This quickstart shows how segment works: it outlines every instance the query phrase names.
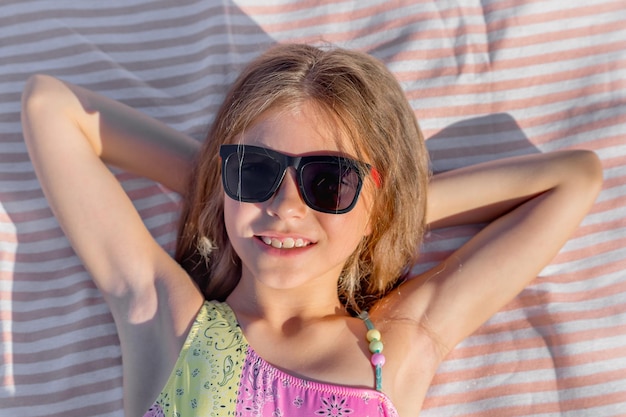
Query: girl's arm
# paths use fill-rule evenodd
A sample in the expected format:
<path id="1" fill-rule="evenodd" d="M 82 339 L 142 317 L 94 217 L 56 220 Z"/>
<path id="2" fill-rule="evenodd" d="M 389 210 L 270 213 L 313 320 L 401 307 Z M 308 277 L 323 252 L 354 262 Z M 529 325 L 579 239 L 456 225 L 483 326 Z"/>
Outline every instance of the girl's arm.
<path id="1" fill-rule="evenodd" d="M 152 255 L 143 247 L 156 245 L 118 182 L 104 164 L 108 163 L 160 182 L 177 192 L 184 193 L 192 165 L 192 160 L 199 145 L 196 141 L 129 107 L 84 89 L 47 76 L 37 75 L 29 80 L 24 91 L 22 118 L 25 141 L 34 167 L 50 205 L 75 250 L 106 294 L 119 292 L 120 268 L 130 268 L 129 264 L 134 263 Z M 111 269 L 118 273 L 114 276 Z"/>
<path id="2" fill-rule="evenodd" d="M 159 181 L 180 192 L 184 192 L 191 160 L 198 145 L 194 141 L 127 107 L 82 89 L 45 76 L 35 76 L 29 80 L 23 95 L 22 120 L 25 140 L 34 167 L 50 206 L 71 244 L 106 299 L 116 323 L 124 358 L 124 387 L 131 395 L 126 396 L 125 408 L 128 415 L 141 415 L 164 384 L 183 343 L 186 332 L 202 302 L 202 297 L 185 272 L 154 240 L 123 189 L 104 163 L 109 162 Z"/>
<path id="3" fill-rule="evenodd" d="M 602 184 L 602 170 L 597 155 L 588 151 L 562 151 L 500 160 L 452 171 L 435 176 L 429 188 L 428 222 L 433 227 L 467 223 L 489 222 L 484 229 L 435 268 L 405 283 L 398 292 L 391 295 L 399 305 L 401 314 L 406 314 L 426 324 L 448 351 L 516 296 L 555 256 L 577 227 L 594 202 Z"/>
<path id="4" fill-rule="evenodd" d="M 47 99 L 53 110 L 66 117 L 71 117 L 97 155 L 106 163 L 156 181 L 181 194 L 185 193 L 194 157 L 200 146 L 199 142 L 140 112 L 121 103 L 75 85 L 69 84 L 48 76 L 38 75 L 31 78 L 27 84 L 24 94 L 25 109 Z M 25 123 L 38 122 L 41 116 L 25 113 Z"/>

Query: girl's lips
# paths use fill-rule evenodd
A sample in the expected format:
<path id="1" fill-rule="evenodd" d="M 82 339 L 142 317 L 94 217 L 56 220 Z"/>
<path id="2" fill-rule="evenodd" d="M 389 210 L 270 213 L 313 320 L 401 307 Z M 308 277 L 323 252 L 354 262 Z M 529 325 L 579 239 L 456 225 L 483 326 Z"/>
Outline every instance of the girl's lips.
<path id="1" fill-rule="evenodd" d="M 288 237 L 284 238 L 280 238 L 265 236 L 259 236 L 260 240 L 265 244 L 274 248 L 279 249 L 285 249 L 302 248 L 307 246 L 311 244 L 312 242 L 299 238 Z"/>

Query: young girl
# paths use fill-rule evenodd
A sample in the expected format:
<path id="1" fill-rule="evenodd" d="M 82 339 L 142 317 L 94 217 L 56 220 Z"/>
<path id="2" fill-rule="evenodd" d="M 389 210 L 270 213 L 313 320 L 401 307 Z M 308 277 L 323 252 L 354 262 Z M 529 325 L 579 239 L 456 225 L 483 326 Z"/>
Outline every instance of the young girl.
<path id="1" fill-rule="evenodd" d="M 601 186 L 601 167 L 595 154 L 585 151 L 568 151 L 499 160 L 429 177 L 427 152 L 416 119 L 399 85 L 381 63 L 364 54 L 338 49 L 323 50 L 305 45 L 278 45 L 253 62 L 234 83 L 201 150 L 195 141 L 119 103 L 47 76 L 32 76 L 23 96 L 23 122 L 25 139 L 41 185 L 60 224 L 111 308 L 119 334 L 123 357 L 125 408 L 127 416 L 261 415 L 266 416 L 417 416 L 434 372 L 449 351 L 521 291 L 555 255 L 590 208 Z M 153 179 L 186 196 L 175 262 L 152 238 L 124 191 L 104 164 L 111 164 Z M 411 271 L 425 229 L 469 223 L 487 223 L 482 231 L 430 271 L 412 277 Z"/>

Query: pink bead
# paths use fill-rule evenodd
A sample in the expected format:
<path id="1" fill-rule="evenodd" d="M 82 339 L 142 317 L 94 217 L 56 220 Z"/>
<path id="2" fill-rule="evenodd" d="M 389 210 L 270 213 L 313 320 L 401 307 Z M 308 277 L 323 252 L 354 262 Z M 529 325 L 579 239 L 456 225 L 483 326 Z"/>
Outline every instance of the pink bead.
<path id="1" fill-rule="evenodd" d="M 371 358 L 371 362 L 373 366 L 383 366 L 385 363 L 386 359 L 384 355 L 380 353 L 374 353 Z"/>

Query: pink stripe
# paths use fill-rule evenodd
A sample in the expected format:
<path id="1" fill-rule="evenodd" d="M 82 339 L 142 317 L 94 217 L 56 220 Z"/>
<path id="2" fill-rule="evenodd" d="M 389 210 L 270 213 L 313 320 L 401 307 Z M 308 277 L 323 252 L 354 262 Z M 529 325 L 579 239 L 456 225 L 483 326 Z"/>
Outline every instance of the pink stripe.
<path id="1" fill-rule="evenodd" d="M 178 203 L 171 201 L 166 201 L 166 202 L 154 204 L 147 207 L 143 208 L 138 211 L 141 218 L 145 220 L 149 219 L 153 217 L 162 216 L 171 213 L 177 214 L 181 207 Z M 153 196 L 161 195 L 163 194 L 156 194 Z M 173 223 L 176 224 L 175 220 Z"/>
<path id="2" fill-rule="evenodd" d="M 38 199 L 42 198 L 43 194 L 40 188 L 35 190 L 17 191 L 12 191 L 8 192 L 4 191 L 0 191 L 0 201 L 6 204 L 7 203 L 19 202 Z"/>
<path id="3" fill-rule="evenodd" d="M 621 168 L 626 166 L 626 152 L 622 155 L 615 155 L 615 156 L 608 154 L 602 158 L 602 165 L 604 169 L 613 168 Z M 623 136 L 614 136 L 616 137 L 611 137 L 612 141 L 604 147 L 608 148 L 610 147 L 623 145 L 624 143 L 622 139 L 621 143 L 617 138 L 623 138 Z M 605 178 L 604 184 L 605 187 L 608 181 L 614 180 L 614 178 Z M 602 143 L 602 139 L 597 139 L 592 143 Z M 624 171 L 624 175 L 626 176 L 626 171 Z M 623 182 L 620 184 L 624 184 Z"/>
<path id="4" fill-rule="evenodd" d="M 61 348 L 55 348 L 26 354 L 26 353 L 13 352 L 13 363 L 18 364 L 36 364 L 42 362 L 60 359 L 71 353 L 79 353 L 106 347 L 112 347 L 119 346 L 119 339 L 117 334 L 113 333 L 108 335 L 102 335 L 88 339 L 64 344 Z M 81 328 L 86 329 L 97 324 L 89 324 Z M 61 336 L 68 333 L 57 333 L 57 337 Z M 23 341 L 13 341 L 16 343 L 26 343 Z M 41 338 L 33 341 L 34 342 L 42 340 Z M 72 330 L 82 329 L 77 327 Z M 66 330 L 58 329 L 64 331 Z"/>
<path id="5" fill-rule="evenodd" d="M 602 133 L 602 129 L 620 126 L 626 120 L 624 114 L 610 115 L 613 111 L 603 108 L 605 102 L 599 101 L 594 105 L 582 105 L 572 102 L 570 110 L 544 111 L 542 116 L 530 116 L 524 117 L 524 112 L 510 122 L 500 125 L 493 119 L 487 119 L 488 124 L 471 126 L 466 125 L 445 127 L 445 138 L 435 136 L 442 135 L 442 128 L 433 129 L 423 128 L 423 133 L 426 139 L 457 140 L 456 146 L 445 149 L 432 149 L 432 158 L 435 162 L 439 159 L 444 159 L 461 155 L 495 155 L 506 150 L 529 150 L 533 144 L 547 143 L 553 140 L 562 140 L 569 137 L 580 136 L 579 142 L 572 140 L 562 145 L 561 149 L 586 149 L 600 151 L 606 148 L 622 145 L 623 135 L 619 133 L 615 134 L 609 130 Z M 521 133 L 521 128 L 527 130 L 542 127 L 550 128 L 550 132 L 542 134 L 533 134 L 515 141 L 509 141 L 508 135 Z M 472 143 L 469 135 L 493 135 L 502 133 L 502 138 L 499 142 L 494 138 L 490 144 L 480 145 Z M 571 119 L 575 117 L 580 117 L 580 121 L 576 122 L 572 121 L 570 125 L 561 123 L 565 119 Z M 426 118 L 419 115 L 422 111 L 418 110 L 418 118 L 422 123 Z M 599 117 L 603 112 L 611 116 L 605 117 Z M 479 147 L 482 152 L 476 152 L 474 147 Z M 580 132 L 589 133 L 581 136 Z M 595 120 L 590 116 L 595 114 Z"/>
<path id="6" fill-rule="evenodd" d="M 71 304 L 65 304 L 61 306 L 50 306 L 40 303 L 35 306 L 30 306 L 28 310 L 19 310 L 16 305 L 13 310 L 0 310 L 0 321 L 13 322 L 14 326 L 18 326 L 23 324 L 27 325 L 30 320 L 39 320 L 54 317 L 62 317 L 82 310 L 86 308 L 101 306 L 105 305 L 104 299 L 99 295 L 97 296 L 87 296 L 82 298 L 78 301 Z"/>
<path id="7" fill-rule="evenodd" d="M 478 232 L 478 228 L 470 227 L 431 231 L 431 236 L 427 238 L 427 242 L 443 241 L 458 237 L 459 241 L 468 239 Z M 589 235 L 614 230 L 621 222 L 621 218 L 614 221 L 610 221 L 582 226 L 577 229 L 571 237 L 571 239 L 578 238 L 583 238 Z M 422 251 L 417 264 L 423 264 L 435 262 L 439 262 L 446 258 L 459 245 L 453 245 L 451 242 L 441 249 Z M 583 258 L 589 255 L 589 247 L 584 248 L 564 250 L 557 255 L 552 263 L 560 263 L 574 260 L 577 258 Z M 626 238 L 613 239 L 601 242 L 597 241 L 592 245 L 595 255 L 612 250 L 618 249 L 626 245 Z M 626 202 L 626 196 L 620 196 L 613 199 L 595 203 L 590 213 L 599 213 L 619 207 L 623 206 Z M 611 181 L 605 182 L 605 189 L 611 186 L 623 185 L 623 178 L 619 177 Z"/>
<path id="8" fill-rule="evenodd" d="M 87 279 L 82 280 L 73 284 L 69 284 L 60 289 L 46 289 L 44 294 L 43 290 L 45 284 L 41 285 L 43 283 L 66 278 L 74 274 L 87 274 L 81 264 L 57 270 L 34 272 L 0 272 L 0 280 L 12 280 L 13 277 L 15 282 L 14 288 L 10 291 L 0 291 L 0 300 L 10 300 L 22 302 L 40 302 L 48 298 L 61 298 L 73 295 L 86 289 L 95 289 L 95 286 L 91 280 Z M 34 291 L 24 292 L 18 291 L 20 287 L 28 287 L 35 290 L 37 282 L 42 287 L 42 291 Z"/>
<path id="9" fill-rule="evenodd" d="M 0 212 L 0 222 L 12 223 L 18 226 L 23 223 L 49 218 L 53 217 L 51 210 L 47 207 L 35 209 L 29 209 L 27 205 L 23 205 L 20 208 L 21 211 L 12 211 L 9 213 L 4 213 Z"/>
<path id="10" fill-rule="evenodd" d="M 566 389 L 568 386 L 560 381 L 534 382 L 498 385 L 487 389 L 472 391 L 463 396 L 451 393 L 441 397 L 427 397 L 424 409 L 449 406 L 455 404 L 466 405 L 476 401 L 492 399 L 492 405 L 501 405 L 491 408 L 486 404 L 481 407 L 481 411 L 475 412 L 466 412 L 460 411 L 469 407 L 459 407 L 455 412 L 454 416 L 465 417 L 482 417 L 487 416 L 510 417 L 538 415 L 560 415 L 564 412 L 576 410 L 590 412 L 593 407 L 623 404 L 626 391 L 596 395 L 580 395 L 572 399 L 555 395 L 550 398 L 559 398 L 559 402 L 543 402 L 539 396 L 533 401 L 529 397 L 524 405 L 503 405 L 508 403 L 502 400 L 496 402 L 495 399 L 518 394 L 556 392 L 560 389 Z M 612 372 L 606 376 L 607 382 L 616 381 Z M 592 393 L 597 391 L 596 389 L 588 391 Z M 590 384 L 581 388 L 594 386 Z"/>
<path id="11" fill-rule="evenodd" d="M 516 58 L 498 59 L 489 63 L 489 68 L 485 68 L 474 66 L 463 67 L 463 74 L 485 74 L 508 70 L 519 70 L 530 67 L 576 60 L 589 65 L 592 59 L 599 55 L 605 55 L 612 52 L 617 53 L 625 49 L 626 42 L 622 40 L 603 43 L 600 47 L 597 45 L 587 46 L 559 51 L 559 53 L 550 52 Z M 397 71 L 393 73 L 400 81 L 411 82 L 422 79 L 435 79 L 439 77 L 456 77 L 462 74 L 458 66 L 443 66 L 422 70 L 417 69 L 409 71 Z M 401 61 L 415 61 L 424 60 L 424 51 L 405 51 L 394 55 L 388 62 Z M 458 55 L 459 51 L 451 51 L 447 48 L 437 50 L 428 50 L 428 59 L 445 58 L 453 54 Z M 611 28 L 615 31 L 621 29 L 607 24 L 607 34 Z M 619 60 L 611 60 L 609 70 Z M 522 46 L 513 46 L 512 49 L 518 48 Z M 519 82 L 523 82 L 523 76 Z M 550 73 L 546 73 L 547 78 Z"/>
<path id="12" fill-rule="evenodd" d="M 425 109 L 419 109 L 417 112 L 419 117 L 426 118 L 451 117 L 463 117 L 488 114 L 510 112 L 517 110 L 527 110 L 533 107 L 539 107 L 555 103 L 571 101 L 575 102 L 581 100 L 581 98 L 592 94 L 596 92 L 596 88 L 602 87 L 601 91 L 618 91 L 626 89 L 626 80 L 622 79 L 615 79 L 603 83 L 597 86 L 591 85 L 567 91 L 553 91 L 545 88 L 546 94 L 534 96 L 527 98 L 510 98 L 500 101 L 474 103 L 474 104 L 450 106 L 438 107 L 432 107 Z M 407 95 L 410 99 L 419 99 L 417 92 L 408 92 Z"/>
<path id="13" fill-rule="evenodd" d="M 35 374 L 14 374 L 20 381 L 20 385 L 23 385 L 27 390 L 29 385 L 37 385 L 49 383 L 53 383 L 56 381 L 69 378 L 76 376 L 108 369 L 109 368 L 121 367 L 121 357 L 101 357 L 94 360 L 87 360 L 78 364 L 69 364 L 61 369 L 57 370 L 42 372 Z M 19 368 L 19 363 L 16 367 Z"/>
<path id="14" fill-rule="evenodd" d="M 609 338 L 626 336 L 626 327 L 623 323 L 616 324 L 616 321 L 621 320 L 624 312 L 619 310 L 619 307 L 614 307 L 600 310 L 592 314 L 588 312 L 578 313 L 557 313 L 550 315 L 544 315 L 540 317 L 531 317 L 527 322 L 519 321 L 513 324 L 508 323 L 499 330 L 507 334 L 513 331 L 527 330 L 533 328 L 542 333 L 538 326 L 544 326 L 545 334 L 539 337 L 527 338 L 520 338 L 515 341 L 498 342 L 494 341 L 485 346 L 461 347 L 452 357 L 457 359 L 478 356 L 496 351 L 501 352 L 543 348 L 547 345 L 551 348 L 560 347 L 586 342 L 598 341 Z M 626 358 L 626 351 L 622 346 L 595 352 L 587 352 L 575 355 L 563 353 L 563 355 L 570 357 L 569 361 L 572 366 L 577 365 L 591 364 L 599 360 L 614 358 Z M 572 323 L 576 321 L 593 321 L 602 327 L 568 333 L 558 333 L 552 326 L 556 323 Z M 476 335 L 496 335 L 498 331 L 488 332 L 482 328 Z M 586 344 L 590 347 L 594 345 Z"/>
<path id="15" fill-rule="evenodd" d="M 574 282 L 584 282 L 588 279 L 601 277 L 610 274 L 622 271 L 623 269 L 623 259 L 616 257 L 609 258 L 603 257 L 598 259 L 606 262 L 590 265 L 586 267 L 582 267 L 578 270 L 568 269 L 557 275 L 541 277 L 541 282 L 561 284 L 568 284 Z M 615 282 L 621 281 L 620 279 Z"/>
<path id="16" fill-rule="evenodd" d="M 501 19 L 490 21 L 487 29 L 491 32 L 499 31 L 516 27 L 523 27 L 535 24 L 548 22 L 559 21 L 566 19 L 581 18 L 585 19 L 590 16 L 612 12 L 622 12 L 624 4 L 620 1 L 614 1 L 612 2 L 596 2 L 592 5 L 588 5 L 572 8 L 565 8 L 559 7 L 558 10 L 536 13 L 524 14 L 526 13 L 516 13 L 512 11 L 511 15 Z M 491 14 L 491 9 L 495 4 L 487 5 L 486 11 L 486 15 Z M 519 2 L 511 1 L 509 7 L 513 8 L 519 5 Z M 526 6 L 529 2 L 525 0 L 524 5 Z M 496 3 L 501 7 L 503 4 Z"/>
<path id="17" fill-rule="evenodd" d="M 553 264 L 572 262 L 578 259 L 583 259 L 589 257 L 590 255 L 597 256 L 608 253 L 608 252 L 617 250 L 626 246 L 626 238 L 614 239 L 602 242 L 595 243 L 592 248 L 588 247 L 581 248 L 581 249 L 565 251 L 560 252 L 552 261 Z M 626 202 L 626 198 L 623 198 L 624 202 Z"/>
<path id="18" fill-rule="evenodd" d="M 0 254 L 0 261 L 10 263 L 24 263 L 33 264 L 64 259 L 73 259 L 76 255 L 74 250 L 68 246 L 47 250 L 43 250 L 32 253 L 20 252 L 18 244 L 16 251 L 3 250 Z M 177 228 L 176 224 L 165 223 L 162 225 L 153 227 L 149 230 L 156 240 L 172 234 L 170 239 L 161 243 L 161 245 L 172 245 L 176 243 L 176 235 Z M 7 275 L 6 271 L 0 272 L 0 280 L 21 279 L 20 274 L 14 275 Z M 22 243 L 21 239 L 19 240 L 13 235 L 8 235 L 3 239 L 5 242 Z M 0 234 L 0 238 L 2 238 L 3 234 Z"/>
<path id="19" fill-rule="evenodd" d="M 36 179 L 35 173 L 31 171 L 25 172 L 4 172 L 0 171 L 0 182 L 22 182 L 20 181 L 27 182 L 32 181 Z M 3 143 L 8 143 L 8 141 L 3 141 Z M 7 162 L 10 163 L 12 162 Z"/>
<path id="20" fill-rule="evenodd" d="M 614 381 L 622 381 L 624 370 L 603 371 L 583 376 L 570 377 L 558 376 L 558 382 L 552 379 L 528 382 L 517 379 L 513 377 L 510 382 L 484 388 L 479 388 L 462 393 L 447 393 L 443 395 L 432 394 L 428 396 L 428 403 L 432 401 L 436 404 L 465 403 L 468 399 L 468 395 L 475 398 L 495 398 L 516 393 L 536 393 L 554 391 L 556 383 L 569 389 L 582 388 Z M 492 369 L 481 369 L 469 371 L 463 376 L 452 381 L 446 381 L 445 383 L 457 382 L 479 378 L 483 375 L 488 375 L 492 377 L 497 375 L 512 374 L 552 369 L 555 365 L 550 358 L 546 358 L 535 368 L 529 368 L 525 365 L 535 361 L 526 360 L 493 367 Z M 565 369 L 570 366 L 565 366 L 559 369 Z M 439 374 L 435 378 L 439 380 Z"/>
<path id="21" fill-rule="evenodd" d="M 37 343 L 43 341 L 57 338 L 61 335 L 79 330 L 113 323 L 113 319 L 110 313 L 106 313 L 94 314 L 90 316 L 70 323 L 47 327 L 48 328 L 32 332 L 27 330 L 13 329 L 11 342 L 15 343 Z M 34 363 L 40 360 L 47 360 L 57 358 L 64 354 L 57 349 L 33 353 L 28 353 L 12 352 L 16 362 L 27 362 Z M 102 340 L 98 341 L 93 339 L 72 343 L 71 346 L 76 345 L 76 352 L 86 349 L 95 349 Z M 111 335 L 101 336 L 106 339 L 112 337 L 117 338 L 116 334 Z"/>
<path id="22" fill-rule="evenodd" d="M 509 80 L 488 82 L 489 89 L 485 91 L 485 83 L 480 82 L 472 84 L 451 83 L 447 85 L 427 88 L 421 88 L 417 91 L 407 93 L 408 96 L 417 96 L 421 99 L 432 97 L 439 97 L 471 95 L 482 95 L 486 92 L 492 93 L 497 92 L 509 92 L 513 93 L 517 90 L 525 90 L 529 88 L 536 88 L 555 83 L 562 83 L 568 81 L 581 80 L 607 72 L 613 72 L 626 69 L 626 59 L 619 61 L 613 61 L 610 67 L 600 67 L 592 65 L 587 65 L 580 68 L 571 69 L 534 76 L 526 76 Z M 415 74 L 411 74 L 403 73 L 404 78 L 408 78 L 415 79 Z M 535 59 L 533 65 L 545 65 L 539 59 Z M 578 89 L 579 85 L 573 84 L 572 87 Z M 626 41 L 622 44 L 626 48 Z"/>
<path id="23" fill-rule="evenodd" d="M 618 208 L 626 206 L 626 196 L 621 195 L 612 199 L 597 203 L 598 207 L 604 209 L 601 211 L 609 211 Z M 626 176 L 622 177 L 617 177 L 607 181 L 606 187 L 616 187 L 623 186 L 626 182 Z M 618 218 L 616 220 L 604 223 L 607 225 L 606 230 L 614 230 L 618 228 L 626 227 L 622 218 Z"/>
<path id="24" fill-rule="evenodd" d="M 560 415 L 564 412 L 576 410 L 589 410 L 595 407 L 614 404 L 623 404 L 624 400 L 625 390 L 617 393 L 610 393 L 598 395 L 591 395 L 573 399 L 563 398 L 556 402 L 543 403 L 539 402 L 534 402 L 526 404 L 522 406 L 504 406 L 492 408 L 483 411 L 473 412 L 463 412 L 454 415 L 461 417 L 483 417 L 487 415 L 491 416 L 506 417 L 518 417 L 538 414 L 543 414 Z M 553 392 L 560 388 L 555 381 Z M 497 403 L 500 404 L 506 404 L 505 400 Z M 467 399 L 461 403 L 468 403 Z"/>
<path id="25" fill-rule="evenodd" d="M 16 407 L 27 407 L 31 409 L 36 406 L 59 403 L 59 402 L 78 398 L 83 395 L 98 393 L 105 393 L 112 390 L 118 390 L 122 385 L 122 376 L 116 376 L 112 378 L 107 375 L 107 379 L 88 384 L 81 385 L 76 387 L 68 388 L 49 394 L 39 393 L 29 393 L 25 395 L 18 394 L 14 396 L 6 398 L 2 398 L 3 409 L 8 409 Z M 112 410 L 121 410 L 121 404 L 116 404 L 104 405 L 84 406 L 77 400 L 74 406 L 78 410 L 91 410 L 92 415 L 99 415 L 99 412 L 108 410 L 112 406 Z M 67 412 L 54 414 L 54 415 L 63 416 L 67 415 Z M 77 416 L 89 414 L 84 414 L 76 413 Z"/>
<path id="26" fill-rule="evenodd" d="M 540 142 L 545 143 L 551 140 L 557 140 L 581 132 L 591 133 L 595 130 L 600 130 L 608 127 L 619 126 L 625 120 L 623 115 L 619 115 L 602 118 L 591 122 L 587 116 L 584 122 L 571 127 L 567 126 L 563 129 L 555 131 L 551 136 L 547 135 L 538 135 L 532 138 L 534 143 Z M 602 150 L 602 149 L 621 145 L 623 138 L 621 135 L 615 135 L 602 132 L 602 136 L 597 137 L 600 132 L 594 135 L 589 134 L 587 139 L 583 143 L 569 145 L 569 149 L 579 149 Z M 604 102 L 599 102 L 594 106 L 581 106 L 581 108 L 571 109 L 570 115 L 566 115 L 567 111 L 560 112 L 560 120 L 565 120 L 578 116 L 591 115 L 589 114 L 604 111 Z M 552 113 L 540 118 L 523 119 L 517 120 L 524 129 L 544 125 L 552 125 L 560 121 Z M 539 125 L 539 119 L 543 122 Z M 557 136 L 560 131 L 561 135 Z M 603 160 L 603 164 L 607 161 Z M 538 136 L 539 140 L 535 139 Z"/>
<path id="27" fill-rule="evenodd" d="M 287 18 L 287 13 L 308 10 L 319 10 L 321 5 L 337 6 L 337 3 L 305 3 L 262 6 L 243 6 L 242 10 L 247 14 L 257 16 L 274 15 L 282 18 L 279 23 L 264 23 L 261 19 L 261 25 L 266 32 L 271 33 L 300 29 L 325 24 L 338 24 L 349 23 L 343 27 L 355 26 L 354 22 L 362 18 L 391 15 L 397 10 L 410 17 L 408 23 L 402 19 L 387 20 L 381 19 L 384 23 L 378 26 L 374 23 L 368 22 L 368 34 L 375 33 L 385 28 L 405 26 L 422 21 L 443 21 L 462 17 L 466 19 L 491 15 L 497 10 L 512 9 L 509 16 L 499 19 L 490 19 L 486 26 L 473 26 L 465 23 L 462 27 L 463 33 L 468 33 L 468 28 L 480 33 L 490 32 L 495 33 L 501 30 L 566 19 L 579 18 L 588 19 L 592 16 L 617 11 L 622 11 L 624 5 L 618 1 L 547 12 L 525 14 L 518 11 L 519 3 L 512 2 L 495 5 L 491 4 L 484 7 L 456 7 L 434 11 L 425 10 L 415 11 L 401 4 L 393 8 L 393 3 L 352 10 L 340 13 L 325 14 L 301 19 Z M 545 39 L 533 38 L 532 44 L 539 44 Z M 454 38 L 456 33 L 446 33 L 446 38 Z M 350 39 L 359 38 L 351 33 Z M 437 37 L 441 37 L 441 32 L 437 31 Z M 427 6 L 430 2 L 421 2 Z M 420 2 L 412 2 L 413 6 Z M 532 2 L 526 1 L 524 5 Z"/>
<path id="28" fill-rule="evenodd" d="M 597 340 L 607 337 L 613 337 L 619 335 L 626 336 L 626 324 L 614 324 L 603 327 L 591 329 L 583 329 L 570 333 L 556 333 L 553 328 L 549 334 L 528 338 L 519 338 L 504 341 L 490 340 L 486 345 L 468 346 L 464 345 L 457 347 L 449 357 L 449 359 L 457 359 L 473 357 L 495 352 L 507 352 L 528 349 L 541 348 L 547 345 L 553 347 Z M 546 314 L 535 317 L 530 317 L 526 320 L 517 320 L 494 324 L 488 323 L 475 332 L 474 336 L 494 336 L 501 332 L 506 333 L 531 329 L 537 329 L 541 326 L 548 328 L 556 323 L 565 323 L 577 321 L 594 320 L 598 323 L 613 323 L 609 318 L 617 318 L 618 313 L 624 313 L 619 306 L 611 306 L 594 311 L 582 311 Z M 571 363 L 581 364 L 592 363 L 598 359 L 593 352 L 588 352 L 579 356 L 579 360 Z M 626 350 L 622 348 L 615 348 L 614 353 L 620 358 L 626 357 Z M 549 300 L 554 303 L 559 301 Z"/>
<path id="29" fill-rule="evenodd" d="M 49 240 L 65 236 L 59 227 L 56 227 L 51 229 L 39 231 L 31 232 L 24 232 L 19 234 L 19 243 L 24 244 L 38 242 L 45 240 Z M 7 242 L 15 243 L 18 242 L 17 236 L 12 233 L 0 233 L 0 240 Z"/>
<path id="30" fill-rule="evenodd" d="M 355 3 L 348 1 L 321 0 L 302 0 L 304 1 L 281 3 L 280 5 L 266 4 L 243 5 L 239 6 L 245 14 L 260 17 L 268 15 L 275 15 L 286 24 L 294 24 L 294 21 L 288 21 L 286 14 L 301 11 L 312 11 L 331 6 L 336 11 L 343 4 L 351 6 Z M 333 22 L 352 22 L 364 17 L 376 16 L 397 9 L 406 9 L 401 2 L 387 2 L 384 4 L 361 8 L 347 7 L 350 12 L 327 14 L 320 14 L 321 17 L 311 18 L 295 21 L 300 24 L 293 26 L 296 28 L 301 27 L 314 26 L 314 23 L 308 24 L 302 22 L 318 22 L 314 19 L 324 18 L 329 19 Z M 428 4 L 428 1 L 420 0 L 412 0 L 411 4 Z"/>
<path id="31" fill-rule="evenodd" d="M 0 155 L 0 163 L 15 163 L 30 162 L 29 155 L 25 152 L 2 152 Z"/>
<path id="32" fill-rule="evenodd" d="M 586 123 L 576 126 L 565 127 L 565 128 L 561 130 L 540 135 L 534 135 L 531 141 L 535 144 L 544 144 L 574 135 L 579 136 L 584 133 L 589 133 L 589 137 L 594 137 L 590 133 L 598 130 L 623 124 L 626 120 L 626 113 L 614 116 L 591 121 L 587 120 Z M 603 137 L 605 141 L 609 140 L 613 143 L 619 142 L 617 135 L 609 138 Z M 592 95 L 593 91 L 579 91 L 579 94 Z M 593 140 L 588 140 L 584 143 L 593 145 Z M 520 120 L 519 122 L 522 127 L 524 127 L 524 120 Z M 571 95 L 575 96 L 576 92 L 574 90 Z M 624 83 L 626 85 L 626 79 Z"/>
<path id="33" fill-rule="evenodd" d="M 502 1 L 490 1 L 486 2 L 483 6 L 484 10 L 483 14 L 487 16 L 499 11 L 512 9 L 510 11 L 511 14 L 521 14 L 516 10 L 521 6 L 525 6 L 537 4 L 541 5 L 546 0 L 524 0 L 522 3 L 518 0 L 504 0 Z"/>
<path id="34" fill-rule="evenodd" d="M 506 49 L 517 49 L 530 46 L 538 46 L 546 43 L 567 40 L 619 31 L 622 29 L 622 22 L 607 22 L 601 25 L 588 26 L 583 29 L 568 29 L 520 37 L 505 37 L 487 44 L 465 43 L 452 48 L 420 50 L 414 51 L 406 48 L 386 61 L 393 62 L 400 59 L 405 61 L 412 60 L 417 61 L 442 59 L 469 54 L 477 54 L 485 56 L 493 56 Z M 379 24 L 368 25 L 365 32 L 360 29 L 345 31 L 338 31 L 324 34 L 323 40 L 333 43 L 348 42 L 366 35 L 409 27 L 420 22 L 414 15 L 409 17 L 385 21 Z M 402 43 L 406 45 L 420 41 L 428 41 L 455 38 L 459 33 L 446 33 L 444 28 L 424 30 L 416 30 L 406 36 L 402 37 Z M 488 63 L 475 63 L 463 67 L 463 73 L 468 74 L 493 70 L 502 69 L 501 64 L 508 60 L 493 60 Z M 262 25 L 267 32 L 278 32 L 291 29 L 300 29 L 308 25 L 299 26 L 296 22 Z M 473 34 L 486 34 L 486 29 L 484 25 L 477 25 L 463 24 L 460 34 L 464 35 Z M 301 37 L 295 35 L 289 37 L 289 42 L 320 42 L 319 35 L 309 35 Z M 383 44 L 373 43 L 367 46 L 367 50 L 377 50 L 388 46 L 387 42 Z M 424 15 L 424 20 L 440 20 L 438 14 Z M 341 23 L 335 20 L 331 21 L 322 21 L 318 23 Z M 352 25 L 338 25 L 337 27 L 352 27 Z M 456 67 L 454 74 L 459 74 L 459 68 Z M 562 53 L 552 55 L 560 57 Z M 601 48 L 595 50 L 604 49 L 604 43 Z"/>
<path id="35" fill-rule="evenodd" d="M 75 256 L 74 251 L 69 247 L 62 247 L 50 250 L 33 253 L 13 252 L 6 251 L 0 252 L 0 261 L 4 262 L 21 263 L 27 263 L 34 264 L 42 262 L 57 260 L 63 258 L 71 258 Z"/>

